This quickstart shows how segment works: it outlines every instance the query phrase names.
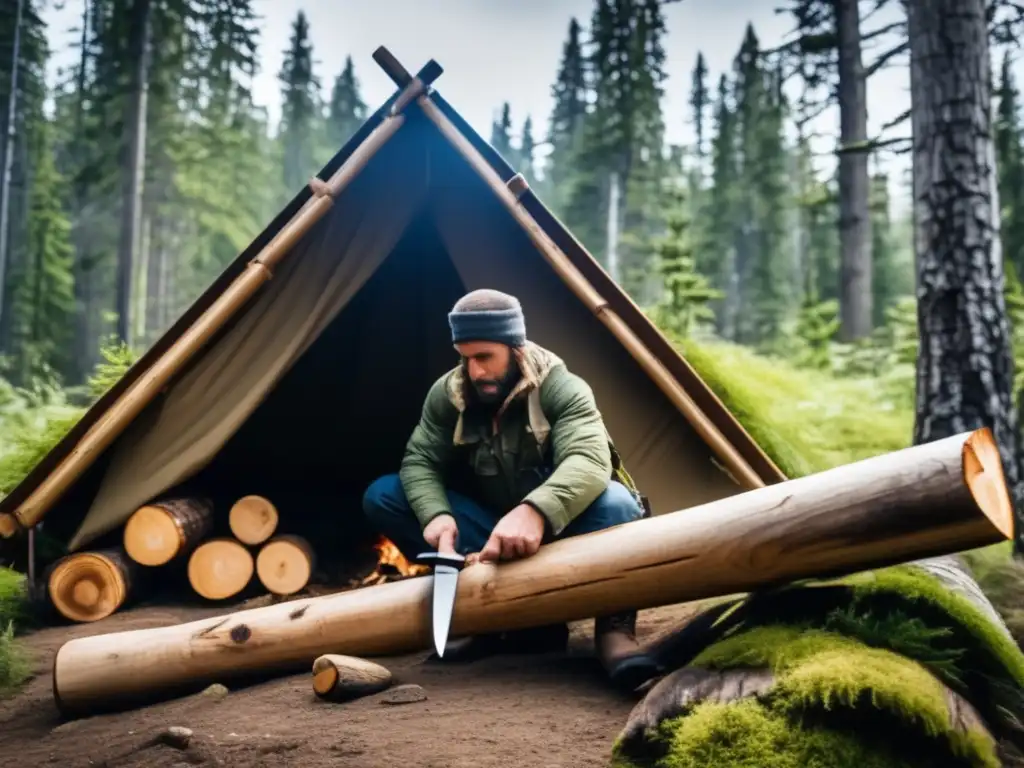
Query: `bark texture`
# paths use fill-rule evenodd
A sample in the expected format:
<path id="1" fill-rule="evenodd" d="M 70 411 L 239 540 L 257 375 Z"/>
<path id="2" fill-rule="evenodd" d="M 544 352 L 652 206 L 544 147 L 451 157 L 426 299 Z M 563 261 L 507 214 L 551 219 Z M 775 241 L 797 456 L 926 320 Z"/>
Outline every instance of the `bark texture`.
<path id="1" fill-rule="evenodd" d="M 914 443 L 928 442 L 982 426 L 990 426 L 998 442 L 1015 507 L 1015 546 L 1021 547 L 1020 508 L 1022 497 L 1016 416 L 1012 395 L 1013 365 L 1009 325 L 1006 311 L 991 114 L 991 76 L 984 0 L 907 0 L 913 114 L 915 246 L 918 266 L 918 317 L 920 340 Z"/>
<path id="2" fill-rule="evenodd" d="M 843 341 L 852 341 L 869 335 L 872 329 L 872 236 L 869 206 L 869 187 L 866 81 L 861 53 L 860 20 L 858 0 L 836 0 L 836 26 L 838 45 L 838 98 L 840 118 L 840 141 L 843 151 L 839 159 L 838 175 L 839 191 L 839 222 L 841 247 L 840 294 L 840 335 Z"/>

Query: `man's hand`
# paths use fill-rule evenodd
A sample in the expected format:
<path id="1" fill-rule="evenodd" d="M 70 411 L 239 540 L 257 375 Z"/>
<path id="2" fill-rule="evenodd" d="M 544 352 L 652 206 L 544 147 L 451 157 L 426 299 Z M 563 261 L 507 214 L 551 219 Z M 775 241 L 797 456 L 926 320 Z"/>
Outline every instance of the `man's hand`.
<path id="1" fill-rule="evenodd" d="M 544 518 L 538 511 L 528 504 L 520 504 L 501 518 L 493 530 L 489 539 L 479 554 L 479 562 L 494 562 L 499 559 L 512 560 L 531 556 L 536 553 L 540 546 L 543 538 L 545 522 Z"/>
<path id="2" fill-rule="evenodd" d="M 433 518 L 424 529 L 423 536 L 426 542 L 438 552 L 455 553 L 455 544 L 458 533 L 457 523 L 451 515 L 443 514 Z"/>

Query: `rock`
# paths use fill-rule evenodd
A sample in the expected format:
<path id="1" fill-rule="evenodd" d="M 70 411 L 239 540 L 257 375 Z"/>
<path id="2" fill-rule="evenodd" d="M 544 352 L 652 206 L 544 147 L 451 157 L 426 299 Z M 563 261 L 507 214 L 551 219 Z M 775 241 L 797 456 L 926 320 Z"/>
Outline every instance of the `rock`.
<path id="1" fill-rule="evenodd" d="M 191 729 L 178 726 L 170 726 L 157 737 L 159 742 L 174 748 L 183 750 L 188 747 L 193 733 Z"/>
<path id="2" fill-rule="evenodd" d="M 380 704 L 394 705 L 405 704 L 426 701 L 427 695 L 425 691 L 421 686 L 413 684 L 403 684 L 395 687 L 386 692 L 380 699 Z"/>
<path id="3" fill-rule="evenodd" d="M 229 689 L 225 686 L 218 683 L 214 683 L 203 690 L 198 696 L 215 701 L 220 701 L 228 695 Z"/>

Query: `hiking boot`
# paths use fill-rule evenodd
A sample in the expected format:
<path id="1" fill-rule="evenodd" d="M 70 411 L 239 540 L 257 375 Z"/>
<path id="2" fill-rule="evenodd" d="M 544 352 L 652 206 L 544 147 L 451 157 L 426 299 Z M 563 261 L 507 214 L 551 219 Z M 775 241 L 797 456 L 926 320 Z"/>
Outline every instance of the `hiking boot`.
<path id="1" fill-rule="evenodd" d="M 594 638 L 596 654 L 614 686 L 628 692 L 632 692 L 661 673 L 660 667 L 654 659 L 644 652 L 637 640 L 635 632 L 637 613 L 632 611 L 595 618 Z"/>
<path id="2" fill-rule="evenodd" d="M 428 660 L 457 663 L 473 661 L 490 656 L 501 654 L 535 654 L 564 651 L 568 645 L 569 629 L 566 624 L 556 624 L 499 633 L 488 633 L 450 641 L 446 644 L 443 659 L 432 653 Z"/>

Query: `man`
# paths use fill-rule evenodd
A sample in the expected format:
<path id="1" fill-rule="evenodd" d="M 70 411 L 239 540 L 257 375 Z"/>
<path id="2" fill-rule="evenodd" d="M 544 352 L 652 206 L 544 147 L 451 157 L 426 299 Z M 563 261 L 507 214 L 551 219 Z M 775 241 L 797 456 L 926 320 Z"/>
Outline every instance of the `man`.
<path id="1" fill-rule="evenodd" d="M 643 509 L 635 492 L 616 479 L 617 457 L 588 383 L 569 371 L 556 355 L 528 341 L 522 309 L 516 297 L 486 289 L 471 292 L 457 302 L 448 317 L 454 345 L 462 362 L 436 381 L 428 391 L 420 420 L 409 439 L 399 473 L 378 478 L 364 493 L 364 511 L 373 527 L 394 542 L 410 561 L 422 551 L 458 551 L 484 563 L 532 556 L 544 542 L 599 530 L 643 517 Z M 636 611 L 595 618 L 595 643 L 598 656 L 613 682 L 631 690 L 657 674 L 654 662 L 642 652 L 635 638 Z M 502 634 L 477 636 L 446 647 L 445 660 L 476 658 L 485 653 L 565 649 L 569 631 L 565 624 Z"/>

